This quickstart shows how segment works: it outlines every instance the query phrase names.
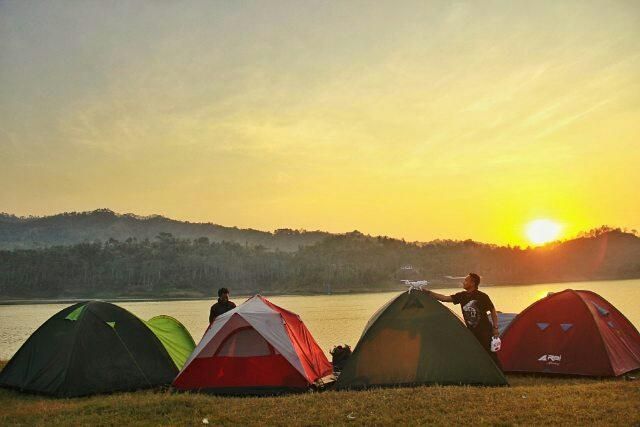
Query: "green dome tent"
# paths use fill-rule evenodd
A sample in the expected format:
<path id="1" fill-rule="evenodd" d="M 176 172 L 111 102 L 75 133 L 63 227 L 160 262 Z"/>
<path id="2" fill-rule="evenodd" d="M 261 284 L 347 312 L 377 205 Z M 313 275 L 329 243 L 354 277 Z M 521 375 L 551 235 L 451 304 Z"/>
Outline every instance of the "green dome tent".
<path id="1" fill-rule="evenodd" d="M 179 369 L 175 360 L 181 361 L 177 351 L 169 350 L 172 333 L 176 336 L 173 341 L 185 347 L 185 331 L 180 335 L 170 331 L 179 329 L 175 326 L 161 328 L 158 324 L 167 322 L 152 319 L 150 326 L 123 308 L 104 302 L 93 301 L 73 305 L 52 316 L 31 335 L 0 373 L 0 386 L 30 392 L 46 394 L 61 397 L 71 397 L 153 387 L 171 383 Z M 152 330 L 164 329 L 160 335 L 166 338 L 159 338 Z"/>
<path id="2" fill-rule="evenodd" d="M 374 315 L 367 325 L 353 353 L 338 378 L 336 386 L 339 389 L 354 389 L 377 386 L 441 384 L 507 385 L 506 378 L 483 348 L 455 314 L 432 297 L 421 291 L 414 290 L 402 293 L 384 306 Z"/>
<path id="3" fill-rule="evenodd" d="M 159 315 L 145 322 L 152 331 L 161 342 L 170 356 L 177 368 L 181 370 L 188 358 L 195 348 L 195 343 L 191 335 L 181 323 L 172 317 L 164 315 Z"/>

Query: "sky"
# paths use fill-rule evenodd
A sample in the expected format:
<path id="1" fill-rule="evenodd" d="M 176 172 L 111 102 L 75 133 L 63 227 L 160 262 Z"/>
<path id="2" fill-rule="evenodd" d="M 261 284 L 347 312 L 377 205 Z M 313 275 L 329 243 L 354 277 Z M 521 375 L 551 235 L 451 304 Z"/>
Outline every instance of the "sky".
<path id="1" fill-rule="evenodd" d="M 292 228 L 338 232 L 353 231 L 423 241 L 446 238 L 515 245 L 528 244 L 524 226 L 535 219 L 548 219 L 561 226 L 561 238 L 605 224 L 640 229 L 640 5 L 638 1 L 487 1 L 483 2 L 433 1 L 277 1 L 54 1 L 0 1 L 0 196 L 0 211 L 21 215 L 42 215 L 99 208 L 265 230 Z"/>

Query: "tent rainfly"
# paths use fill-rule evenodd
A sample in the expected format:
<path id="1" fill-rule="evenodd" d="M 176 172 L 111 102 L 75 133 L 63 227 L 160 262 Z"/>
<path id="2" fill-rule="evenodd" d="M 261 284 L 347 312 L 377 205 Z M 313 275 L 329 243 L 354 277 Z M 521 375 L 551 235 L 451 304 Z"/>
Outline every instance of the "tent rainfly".
<path id="1" fill-rule="evenodd" d="M 594 376 L 617 376 L 636 369 L 640 369 L 640 335 L 631 322 L 610 303 L 599 295 L 591 291 L 567 289 L 561 292 L 551 294 L 529 306 L 514 319 L 502 335 L 502 347 L 498 355 L 505 371 Z"/>
<path id="2" fill-rule="evenodd" d="M 355 389 L 376 386 L 435 384 L 470 384 L 498 386 L 507 384 L 506 378 L 477 340 L 452 311 L 424 292 L 410 290 L 397 296 L 379 310 L 370 320 L 338 379 L 336 386 L 340 389 Z"/>
<path id="3" fill-rule="evenodd" d="M 259 394 L 306 390 L 318 380 L 332 373 L 332 366 L 307 329 L 299 316 L 273 304 L 258 294 L 232 310 L 217 317 L 212 324 L 173 383 L 174 387 L 181 390 L 196 390 L 222 394 Z"/>

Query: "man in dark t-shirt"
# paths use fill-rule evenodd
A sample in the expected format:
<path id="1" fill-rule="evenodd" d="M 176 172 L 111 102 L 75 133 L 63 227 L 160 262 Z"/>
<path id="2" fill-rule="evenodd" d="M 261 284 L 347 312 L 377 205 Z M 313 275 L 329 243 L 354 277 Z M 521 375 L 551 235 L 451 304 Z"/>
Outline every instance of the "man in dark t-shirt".
<path id="1" fill-rule="evenodd" d="M 216 317 L 222 314 L 235 308 L 236 307 L 235 303 L 229 301 L 229 290 L 226 288 L 220 288 L 218 291 L 218 301 L 211 307 L 210 311 L 209 320 L 209 324 L 213 323 Z"/>
<path id="2" fill-rule="evenodd" d="M 497 314 L 494 306 L 488 295 L 478 290 L 480 282 L 480 277 L 474 273 L 470 273 L 465 279 L 463 283 L 464 291 L 448 296 L 425 290 L 425 291 L 440 301 L 460 304 L 465 324 L 484 348 L 491 356 L 498 366 L 500 366 L 495 353 L 490 350 L 492 336 L 499 336 Z M 487 312 L 490 312 L 493 324 L 489 322 Z"/>

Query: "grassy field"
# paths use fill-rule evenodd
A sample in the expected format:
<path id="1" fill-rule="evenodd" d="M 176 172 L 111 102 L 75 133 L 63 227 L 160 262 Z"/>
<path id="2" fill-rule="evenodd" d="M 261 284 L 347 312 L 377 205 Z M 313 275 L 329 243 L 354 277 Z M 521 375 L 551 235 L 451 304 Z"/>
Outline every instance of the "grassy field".
<path id="1" fill-rule="evenodd" d="M 144 391 L 71 399 L 53 399 L 0 390 L 0 425 L 42 425 L 46 424 L 81 425 L 203 425 L 205 417 L 210 425 L 316 425 L 461 424 L 539 425 L 544 424 L 577 425 L 640 425 L 640 380 L 608 380 L 549 378 L 510 376 L 511 387 L 491 388 L 458 386 L 381 389 L 359 392 L 342 392 L 332 391 L 275 397 L 252 398 L 224 397 L 163 391 Z"/>

